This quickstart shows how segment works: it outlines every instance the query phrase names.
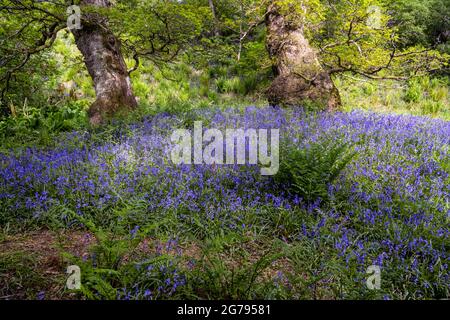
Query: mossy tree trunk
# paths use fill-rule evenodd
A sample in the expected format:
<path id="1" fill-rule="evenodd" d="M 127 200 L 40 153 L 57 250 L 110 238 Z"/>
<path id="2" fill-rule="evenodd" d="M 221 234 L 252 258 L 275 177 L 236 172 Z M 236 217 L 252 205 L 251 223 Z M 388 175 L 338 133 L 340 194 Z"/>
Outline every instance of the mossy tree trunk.
<path id="1" fill-rule="evenodd" d="M 317 51 L 313 48 L 305 37 L 303 27 L 301 24 L 291 21 L 283 15 L 278 5 L 274 1 L 268 8 L 268 12 L 266 16 L 267 38 L 267 45 L 269 53 L 274 62 L 274 66 L 275 78 L 267 92 L 269 103 L 275 105 L 306 106 L 306 105 L 329 110 L 335 110 L 339 108 L 341 104 L 340 95 L 329 74 L 319 63 Z"/>
<path id="2" fill-rule="evenodd" d="M 106 19 L 99 14 L 90 13 L 83 16 L 81 29 L 73 31 L 77 46 L 83 56 L 88 71 L 93 80 L 96 94 L 96 100 L 91 106 L 88 112 L 91 124 L 96 125 L 100 124 L 108 117 L 112 116 L 120 111 L 127 112 L 137 107 L 137 102 L 132 90 L 130 79 L 124 59 L 121 50 L 121 44 L 118 38 L 108 29 Z M 83 0 L 81 5 L 91 5 L 101 7 L 107 7 L 111 6 L 111 2 L 107 0 Z"/>

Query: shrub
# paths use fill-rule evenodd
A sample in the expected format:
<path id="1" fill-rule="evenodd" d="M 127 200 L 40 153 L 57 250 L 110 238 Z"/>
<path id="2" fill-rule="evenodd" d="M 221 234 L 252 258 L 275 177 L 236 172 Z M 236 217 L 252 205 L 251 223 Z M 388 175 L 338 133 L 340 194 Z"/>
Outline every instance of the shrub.
<path id="1" fill-rule="evenodd" d="M 422 88 L 420 84 L 416 81 L 414 80 L 409 83 L 409 85 L 408 89 L 406 92 L 404 98 L 405 101 L 409 103 L 414 103 L 419 102 L 422 96 Z"/>
<path id="2" fill-rule="evenodd" d="M 78 101 L 66 101 L 62 106 L 52 105 L 48 105 L 40 108 L 28 106 L 26 102 L 21 108 L 17 108 L 15 115 L 4 119 L 0 122 L 0 138 L 9 141 L 3 145 L 6 147 L 9 143 L 13 144 L 18 141 L 27 141 L 39 139 L 42 142 L 48 141 L 51 134 L 82 129 L 87 123 L 86 111 L 90 102 L 83 100 Z M 14 137 L 14 139 L 6 139 L 6 138 Z M 10 107 L 16 109 L 14 105 Z"/>
<path id="3" fill-rule="evenodd" d="M 230 79 L 223 77 L 219 77 L 221 78 L 216 79 L 216 83 L 217 91 L 220 93 L 225 93 L 244 94 L 245 92 L 245 83 L 244 85 L 239 77 L 228 78 Z"/>
<path id="4" fill-rule="evenodd" d="M 328 142 L 324 143 L 311 143 L 308 147 L 300 149 L 292 146 L 282 149 L 281 156 L 280 170 L 274 179 L 291 193 L 296 194 L 308 202 L 313 201 L 319 198 L 325 200 L 328 195 L 328 185 L 332 183 L 339 175 L 356 154 L 351 151 L 347 144 L 339 142 L 337 143 Z"/>

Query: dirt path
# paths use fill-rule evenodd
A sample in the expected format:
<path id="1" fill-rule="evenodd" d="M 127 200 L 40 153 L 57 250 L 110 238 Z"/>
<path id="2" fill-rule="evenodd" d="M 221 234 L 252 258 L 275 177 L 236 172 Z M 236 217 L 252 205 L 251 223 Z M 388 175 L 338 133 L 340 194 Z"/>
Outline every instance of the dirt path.
<path id="1" fill-rule="evenodd" d="M 57 233 L 46 230 L 21 235 L 7 236 L 0 242 L 0 299 L 67 299 L 74 298 L 74 295 L 64 292 L 67 264 L 63 259 L 61 255 L 62 251 L 81 257 L 88 255 L 88 247 L 95 240 L 90 233 L 75 231 Z"/>

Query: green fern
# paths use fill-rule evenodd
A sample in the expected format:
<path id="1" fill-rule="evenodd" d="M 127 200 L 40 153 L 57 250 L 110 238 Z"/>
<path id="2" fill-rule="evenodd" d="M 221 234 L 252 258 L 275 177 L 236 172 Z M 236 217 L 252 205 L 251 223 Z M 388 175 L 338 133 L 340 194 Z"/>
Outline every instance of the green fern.
<path id="1" fill-rule="evenodd" d="M 325 201 L 328 197 L 328 185 L 334 182 L 354 157 L 356 153 L 351 151 L 348 145 L 340 142 L 328 142 L 324 143 L 313 143 L 308 148 L 300 149 L 290 146 L 282 149 L 281 163 L 279 172 L 275 177 L 275 181 L 290 192 L 298 195 L 308 202 L 314 201 L 319 198 Z"/>

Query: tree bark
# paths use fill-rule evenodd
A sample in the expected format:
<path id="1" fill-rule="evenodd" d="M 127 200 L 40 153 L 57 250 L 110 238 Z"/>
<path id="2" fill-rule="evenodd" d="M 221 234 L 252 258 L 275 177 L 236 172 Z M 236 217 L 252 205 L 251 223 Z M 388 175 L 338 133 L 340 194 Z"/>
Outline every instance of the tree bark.
<path id="1" fill-rule="evenodd" d="M 95 125 L 99 125 L 108 117 L 112 116 L 120 111 L 127 112 L 136 108 L 137 102 L 132 90 L 131 83 L 126 64 L 122 55 L 121 48 L 121 44 L 118 38 L 108 29 L 105 18 L 98 14 L 84 14 L 82 21 L 81 30 L 72 30 L 75 38 L 76 44 L 83 56 L 88 71 L 93 80 L 96 94 L 96 100 L 91 106 L 88 112 L 91 124 Z M 91 5 L 101 7 L 108 7 L 112 5 L 109 0 L 83 0 L 81 5 Z"/>
<path id="2" fill-rule="evenodd" d="M 217 17 L 216 10 L 213 0 L 209 0 L 209 6 L 212 14 L 214 26 L 213 25 L 214 31 L 213 29 L 215 37 L 216 36 L 220 36 L 220 33 L 218 25 L 218 21 Z"/>
<path id="3" fill-rule="evenodd" d="M 274 72 L 276 77 L 267 92 L 269 103 L 273 105 L 308 106 L 330 110 L 337 110 L 341 104 L 341 101 L 339 93 L 328 72 L 323 69 L 319 62 L 317 52 L 310 45 L 304 34 L 303 26 L 289 20 L 280 12 L 280 8 L 273 2 L 269 7 L 266 17 L 267 37 L 267 45 L 269 54 L 274 61 Z"/>

